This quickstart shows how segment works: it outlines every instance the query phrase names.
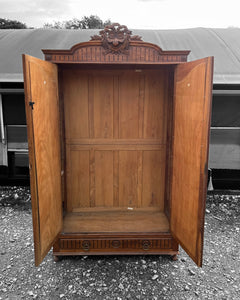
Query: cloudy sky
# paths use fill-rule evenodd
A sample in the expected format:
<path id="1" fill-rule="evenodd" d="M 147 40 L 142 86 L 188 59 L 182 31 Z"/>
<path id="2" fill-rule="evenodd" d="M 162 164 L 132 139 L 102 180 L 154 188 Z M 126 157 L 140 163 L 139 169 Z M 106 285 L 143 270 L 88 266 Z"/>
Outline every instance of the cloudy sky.
<path id="1" fill-rule="evenodd" d="M 202 27 L 240 27 L 239 6 L 240 0 L 151 0 L 55 0 L 0 0 L 0 18 L 14 19 L 23 22 L 29 27 L 42 27 L 44 23 L 58 21 L 63 21 L 75 18 L 81 19 L 84 16 L 97 15 L 104 21 L 109 19 L 113 22 L 117 22 L 126 25 L 130 28 L 149 29 L 168 29 L 179 28 Z"/>

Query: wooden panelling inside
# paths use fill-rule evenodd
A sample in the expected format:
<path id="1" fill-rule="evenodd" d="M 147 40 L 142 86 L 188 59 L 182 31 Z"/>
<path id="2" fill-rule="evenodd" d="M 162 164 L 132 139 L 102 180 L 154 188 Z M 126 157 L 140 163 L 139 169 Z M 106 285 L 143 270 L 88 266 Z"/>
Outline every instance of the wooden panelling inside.
<path id="1" fill-rule="evenodd" d="M 70 203 L 68 200 L 67 204 L 69 209 L 76 207 L 90 207 L 90 193 L 89 195 L 90 187 L 90 170 L 89 166 L 90 162 L 90 151 L 84 150 L 86 151 L 74 151 L 70 153 L 69 160 L 70 165 L 69 168 L 71 170 L 71 174 L 69 174 L 69 181 L 67 186 L 68 190 L 68 196 L 71 201 Z M 81 195 L 81 197 L 78 196 Z"/>
<path id="2" fill-rule="evenodd" d="M 120 151 L 119 156 L 119 206 L 134 207 L 138 207 L 138 196 L 137 192 L 138 176 L 138 162 L 137 151 L 132 151 L 128 150 L 130 151 Z"/>
<path id="3" fill-rule="evenodd" d="M 162 212 L 164 207 L 166 156 L 167 107 L 168 101 L 168 70 L 165 68 L 157 70 L 105 71 L 93 70 L 86 71 L 66 69 L 63 73 L 64 108 L 66 121 L 65 130 L 66 143 L 67 191 L 67 210 L 76 212 L 84 208 L 99 208 L 103 207 L 114 208 L 143 208 L 155 207 Z"/>
<path id="4" fill-rule="evenodd" d="M 164 208 L 164 194 L 165 188 L 164 190 L 165 174 L 165 158 L 166 156 L 165 151 L 165 147 L 159 150 L 149 151 L 144 151 L 142 158 L 143 163 L 142 174 L 142 206 L 145 207 L 155 207 L 153 206 L 159 207 L 162 211 Z"/>
<path id="5" fill-rule="evenodd" d="M 78 208 L 89 207 L 132 207 L 136 208 L 145 207 L 158 207 L 160 211 L 164 209 L 165 173 L 165 145 L 145 145 L 135 146 L 136 150 L 130 145 L 119 146 L 115 145 L 99 145 L 95 146 L 91 145 L 68 145 L 67 169 L 68 203 L 67 201 L 68 211 L 77 211 Z M 116 150 L 113 148 L 121 148 Z"/>
<path id="6" fill-rule="evenodd" d="M 89 87 L 88 77 L 82 73 L 76 72 L 78 71 L 72 71 L 69 73 L 64 72 L 64 81 L 63 90 L 65 103 L 64 107 L 65 113 L 65 134 L 67 139 L 71 138 L 72 139 L 89 137 L 89 124 L 88 120 L 89 108 L 89 92 L 88 85 Z"/>
<path id="7" fill-rule="evenodd" d="M 94 172 L 95 178 L 95 187 L 94 185 L 95 199 L 94 203 L 98 208 L 98 206 L 111 207 L 113 206 L 113 167 L 114 169 L 113 160 L 114 152 L 110 150 L 110 151 L 106 150 L 108 151 L 95 151 L 95 156 L 94 154 L 95 162 L 95 168 Z"/>
<path id="8" fill-rule="evenodd" d="M 119 138 L 138 138 L 140 129 L 139 124 L 140 118 L 142 118 L 140 109 L 141 101 L 140 92 L 143 87 L 139 84 L 140 79 L 140 75 L 136 74 L 132 74 L 131 72 L 125 72 L 127 73 L 119 78 Z"/>

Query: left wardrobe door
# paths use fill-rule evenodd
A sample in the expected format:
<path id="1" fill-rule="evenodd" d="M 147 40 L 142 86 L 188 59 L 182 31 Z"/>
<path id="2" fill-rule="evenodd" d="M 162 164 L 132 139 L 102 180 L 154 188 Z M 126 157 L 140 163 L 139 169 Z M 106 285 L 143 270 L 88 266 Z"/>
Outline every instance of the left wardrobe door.
<path id="1" fill-rule="evenodd" d="M 49 251 L 62 227 L 62 205 L 61 182 L 61 156 L 60 123 L 58 88 L 58 70 L 56 65 L 27 55 L 23 55 L 24 84 L 25 92 L 25 102 L 27 122 L 29 151 L 30 175 L 33 225 L 34 239 L 35 257 L 35 265 L 38 266 Z"/>

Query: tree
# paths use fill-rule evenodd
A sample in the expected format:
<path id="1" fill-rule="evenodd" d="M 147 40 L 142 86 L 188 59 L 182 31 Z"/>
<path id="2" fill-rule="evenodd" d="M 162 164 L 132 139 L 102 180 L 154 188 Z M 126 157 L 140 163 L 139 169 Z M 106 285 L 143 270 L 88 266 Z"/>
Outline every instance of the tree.
<path id="1" fill-rule="evenodd" d="M 20 22 L 15 20 L 11 20 L 2 18 L 0 18 L 0 29 L 25 29 L 27 28 L 26 24 Z"/>
<path id="2" fill-rule="evenodd" d="M 60 22 L 55 21 L 53 24 L 49 23 L 44 24 L 44 28 L 66 29 L 101 29 L 105 27 L 106 25 L 110 25 L 111 23 L 110 19 L 109 19 L 104 22 L 97 16 L 95 15 L 90 15 L 89 17 L 85 16 L 80 20 L 81 19 L 74 18 L 70 20 L 66 21 Z"/>
<path id="3" fill-rule="evenodd" d="M 103 22 L 98 16 L 90 15 L 89 17 L 85 16 L 82 19 L 83 30 L 84 29 L 100 29 L 104 28 Z"/>
<path id="4" fill-rule="evenodd" d="M 83 29 L 83 27 L 82 20 L 80 20 L 76 18 L 75 18 L 71 20 L 65 21 L 64 28 L 67 29 Z"/>
<path id="5" fill-rule="evenodd" d="M 56 21 L 52 24 L 53 23 L 46 23 L 44 24 L 44 28 L 60 29 L 64 29 L 65 28 L 65 24 L 64 22 Z"/>

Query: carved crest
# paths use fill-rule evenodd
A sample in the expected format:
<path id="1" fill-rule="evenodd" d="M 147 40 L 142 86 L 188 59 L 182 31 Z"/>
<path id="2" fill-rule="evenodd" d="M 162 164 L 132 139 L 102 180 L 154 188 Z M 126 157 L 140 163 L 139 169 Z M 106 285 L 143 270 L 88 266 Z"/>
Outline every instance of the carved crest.
<path id="1" fill-rule="evenodd" d="M 126 25 L 121 25 L 118 23 L 114 23 L 110 25 L 107 25 L 104 29 L 99 32 L 100 35 L 95 35 L 91 37 L 91 40 L 100 40 L 102 41 L 102 45 L 105 50 L 105 54 L 111 53 L 116 54 L 128 54 L 129 45 L 130 41 L 141 41 L 141 37 L 136 35 L 132 37 L 132 31 L 129 30 Z"/>

